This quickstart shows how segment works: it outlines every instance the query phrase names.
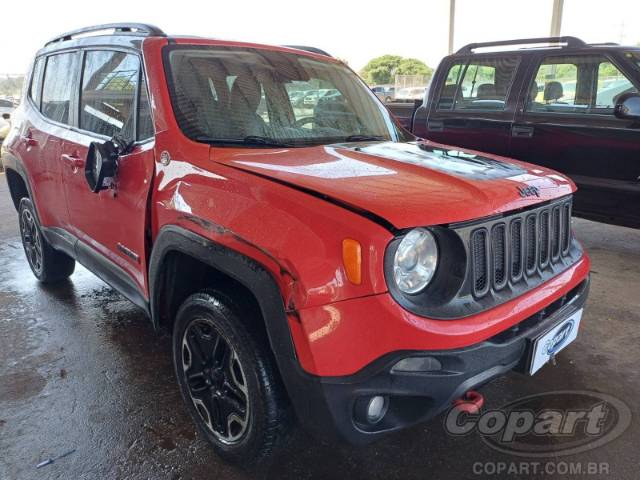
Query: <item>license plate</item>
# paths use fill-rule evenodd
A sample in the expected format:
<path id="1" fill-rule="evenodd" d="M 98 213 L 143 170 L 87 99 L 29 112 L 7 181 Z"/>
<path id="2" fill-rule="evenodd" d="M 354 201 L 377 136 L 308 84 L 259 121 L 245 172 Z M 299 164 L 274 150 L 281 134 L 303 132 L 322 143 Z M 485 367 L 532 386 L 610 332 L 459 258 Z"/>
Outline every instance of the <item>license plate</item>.
<path id="1" fill-rule="evenodd" d="M 574 341 L 577 336 L 580 322 L 583 311 L 584 310 L 580 309 L 568 318 L 562 321 L 540 336 L 535 339 L 530 364 L 529 374 L 532 375 L 535 373 L 555 355 L 569 344 Z"/>

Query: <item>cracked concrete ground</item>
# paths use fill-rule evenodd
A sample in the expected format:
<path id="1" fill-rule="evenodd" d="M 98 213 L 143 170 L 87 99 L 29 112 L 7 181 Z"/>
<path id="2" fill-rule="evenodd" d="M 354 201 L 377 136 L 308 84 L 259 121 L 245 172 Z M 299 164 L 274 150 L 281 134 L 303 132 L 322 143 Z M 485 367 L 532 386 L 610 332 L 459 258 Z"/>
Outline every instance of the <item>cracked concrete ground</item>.
<path id="1" fill-rule="evenodd" d="M 441 417 L 365 448 L 325 445 L 297 430 L 285 451 L 269 467 L 254 473 L 223 464 L 197 435 L 184 408 L 172 372 L 169 337 L 155 335 L 148 320 L 136 308 L 80 266 L 69 281 L 55 287 L 44 287 L 35 281 L 24 258 L 17 229 L 17 218 L 9 197 L 4 177 L 0 176 L 0 479 L 217 479 L 273 478 L 284 479 L 370 478 L 385 479 L 455 479 L 476 477 L 472 466 L 478 462 L 528 461 L 491 450 L 476 433 L 456 438 L 446 435 Z M 565 389 L 600 391 L 615 396 L 628 404 L 633 416 L 631 425 L 619 438 L 591 451 L 559 459 L 570 462 L 607 462 L 609 473 L 588 478 L 634 479 L 638 477 L 640 433 L 638 402 L 640 395 L 640 232 L 576 219 L 575 231 L 593 257 L 591 294 L 578 340 L 559 355 L 557 366 L 547 366 L 532 378 L 511 374 L 483 388 L 488 408 L 496 408 L 523 395 Z M 75 449 L 74 453 L 37 470 L 38 462 Z"/>

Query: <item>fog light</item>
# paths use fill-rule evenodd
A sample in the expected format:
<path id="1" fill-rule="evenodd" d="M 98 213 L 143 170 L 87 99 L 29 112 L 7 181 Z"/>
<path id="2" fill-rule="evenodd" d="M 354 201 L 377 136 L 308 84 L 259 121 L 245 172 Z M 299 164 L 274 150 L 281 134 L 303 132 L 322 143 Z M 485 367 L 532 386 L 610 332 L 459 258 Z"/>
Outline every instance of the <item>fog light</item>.
<path id="1" fill-rule="evenodd" d="M 414 373 L 438 371 L 442 369 L 442 365 L 438 358 L 427 356 L 425 357 L 410 357 L 402 359 L 393 366 L 391 370 L 392 373 Z"/>
<path id="2" fill-rule="evenodd" d="M 376 424 L 383 418 L 387 411 L 388 405 L 388 398 L 385 396 L 374 396 L 369 400 L 366 411 L 367 415 L 367 419 L 368 423 L 372 424 Z"/>

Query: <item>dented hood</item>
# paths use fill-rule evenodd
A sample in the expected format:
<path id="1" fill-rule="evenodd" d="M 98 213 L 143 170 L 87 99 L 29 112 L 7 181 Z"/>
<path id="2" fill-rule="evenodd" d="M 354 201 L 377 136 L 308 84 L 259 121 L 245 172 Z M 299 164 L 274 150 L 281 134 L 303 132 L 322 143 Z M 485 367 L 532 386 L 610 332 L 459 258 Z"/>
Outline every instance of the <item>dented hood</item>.
<path id="1" fill-rule="evenodd" d="M 382 218 L 397 228 L 445 224 L 476 219 L 518 209 L 569 194 L 576 188 L 569 179 L 551 170 L 501 157 L 464 150 L 429 142 L 412 143 L 373 142 L 328 145 L 303 148 L 261 149 L 232 149 L 212 148 L 211 160 L 328 197 L 333 200 Z"/>

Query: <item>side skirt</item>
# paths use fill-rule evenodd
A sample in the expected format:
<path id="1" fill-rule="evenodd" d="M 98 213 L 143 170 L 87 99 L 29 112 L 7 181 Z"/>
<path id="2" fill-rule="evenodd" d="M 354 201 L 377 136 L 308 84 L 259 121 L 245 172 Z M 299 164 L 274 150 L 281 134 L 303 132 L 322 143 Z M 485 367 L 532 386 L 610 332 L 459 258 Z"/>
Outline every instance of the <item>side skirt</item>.
<path id="1" fill-rule="evenodd" d="M 43 234 L 48 242 L 56 249 L 62 251 L 73 258 L 122 295 L 144 311 L 146 315 L 150 317 L 149 301 L 130 277 L 123 269 L 65 230 L 60 228 L 41 227 Z"/>

